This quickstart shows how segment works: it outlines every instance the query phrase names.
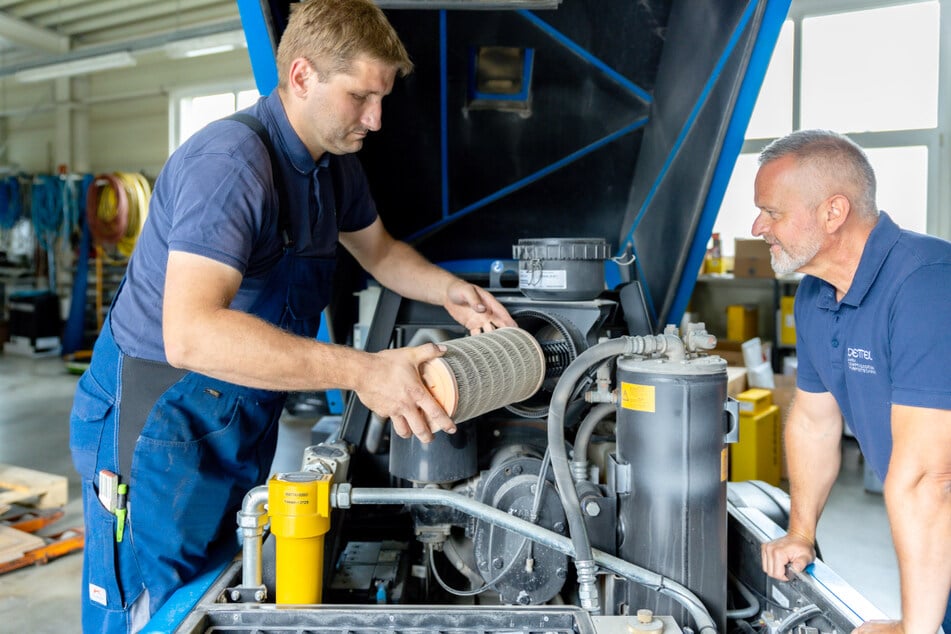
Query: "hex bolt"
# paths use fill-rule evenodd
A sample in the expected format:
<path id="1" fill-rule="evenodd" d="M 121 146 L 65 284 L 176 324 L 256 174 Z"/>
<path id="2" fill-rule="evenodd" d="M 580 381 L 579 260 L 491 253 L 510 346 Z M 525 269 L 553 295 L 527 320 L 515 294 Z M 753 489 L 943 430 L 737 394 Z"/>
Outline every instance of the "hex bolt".
<path id="1" fill-rule="evenodd" d="M 555 522 L 553 526 L 553 530 L 558 533 L 563 533 L 565 530 L 565 526 L 563 522 L 559 521 Z"/>
<path id="2" fill-rule="evenodd" d="M 504 560 L 500 557 L 495 557 L 497 558 L 493 559 L 492 564 L 495 569 L 502 569 L 504 565 Z"/>
<path id="3" fill-rule="evenodd" d="M 600 515 L 601 509 L 598 503 L 593 500 L 589 500 L 585 505 L 584 509 L 586 514 L 591 517 L 596 517 Z"/>
<path id="4" fill-rule="evenodd" d="M 256 602 L 262 602 L 265 598 L 265 592 L 262 590 L 257 590 L 254 594 L 254 598 Z"/>
<path id="5" fill-rule="evenodd" d="M 230 594 L 230 597 L 233 602 L 239 602 L 241 597 L 240 591 L 236 590 L 232 590 Z"/>

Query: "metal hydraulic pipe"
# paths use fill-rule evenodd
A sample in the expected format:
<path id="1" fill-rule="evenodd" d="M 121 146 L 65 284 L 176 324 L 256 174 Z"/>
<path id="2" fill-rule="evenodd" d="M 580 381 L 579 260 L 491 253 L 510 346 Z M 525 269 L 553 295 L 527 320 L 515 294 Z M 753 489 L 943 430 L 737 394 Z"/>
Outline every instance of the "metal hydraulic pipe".
<path id="1" fill-rule="evenodd" d="M 237 520 L 238 526 L 242 531 L 243 542 L 242 547 L 242 588 L 262 588 L 262 539 L 264 527 L 267 523 L 266 506 L 268 499 L 268 488 L 265 484 L 250 490 L 244 497 L 241 508 L 237 514 Z"/>
<path id="2" fill-rule="evenodd" d="M 348 508 L 352 505 L 381 505 L 404 504 L 437 505 L 449 507 L 523 536 L 576 559 L 574 546 L 571 539 L 461 494 L 437 488 L 353 488 L 350 484 L 342 483 L 331 487 L 331 505 L 335 508 Z M 694 619 L 701 634 L 716 634 L 716 626 L 709 613 L 695 594 L 678 582 L 596 549 L 591 549 L 591 556 L 595 563 L 631 581 L 649 587 L 659 593 L 667 595 L 685 607 Z"/>

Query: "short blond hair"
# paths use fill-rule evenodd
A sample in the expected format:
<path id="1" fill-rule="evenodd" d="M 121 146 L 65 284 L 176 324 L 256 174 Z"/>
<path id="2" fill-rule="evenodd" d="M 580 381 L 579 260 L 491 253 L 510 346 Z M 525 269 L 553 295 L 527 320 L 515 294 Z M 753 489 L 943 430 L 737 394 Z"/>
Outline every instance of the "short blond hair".
<path id="1" fill-rule="evenodd" d="M 278 46 L 277 63 L 280 88 L 286 88 L 290 66 L 295 59 L 304 58 L 314 67 L 321 81 L 326 81 L 332 74 L 349 71 L 355 59 L 362 55 L 394 66 L 401 77 L 411 73 L 413 65 L 399 37 L 383 12 L 372 0 L 308 0 L 292 5 L 287 27 Z"/>

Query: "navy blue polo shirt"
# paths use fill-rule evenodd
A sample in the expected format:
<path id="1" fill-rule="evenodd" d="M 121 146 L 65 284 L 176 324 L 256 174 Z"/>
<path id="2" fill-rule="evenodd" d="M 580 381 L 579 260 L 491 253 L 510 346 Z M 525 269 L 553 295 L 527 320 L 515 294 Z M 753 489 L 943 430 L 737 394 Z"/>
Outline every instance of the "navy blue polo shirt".
<path id="1" fill-rule="evenodd" d="M 834 286 L 808 275 L 801 282 L 795 299 L 799 388 L 808 392 L 832 392 L 869 463 L 880 479 L 885 477 L 892 446 L 890 409 L 892 404 L 951 410 L 951 338 L 947 332 L 948 317 L 951 313 L 951 242 L 901 229 L 883 212 L 868 239 L 851 287 L 841 302 L 836 300 Z"/>
<path id="2" fill-rule="evenodd" d="M 279 201 L 273 182 L 270 159 L 259 137 L 246 125 L 229 119 L 213 122 L 195 134 L 170 157 L 156 181 L 146 221 L 126 271 L 126 282 L 110 314 L 115 340 L 124 353 L 141 358 L 165 361 L 161 324 L 166 265 L 169 251 L 181 251 L 204 256 L 231 266 L 244 276 L 231 308 L 249 310 L 284 251 L 278 228 Z M 356 155 L 337 156 L 326 153 L 316 163 L 290 124 L 276 90 L 244 111 L 260 120 L 268 132 L 279 161 L 283 186 L 289 200 L 291 227 L 295 253 L 305 256 L 331 258 L 335 255 L 339 231 L 355 231 L 368 227 L 378 216 L 364 173 Z"/>

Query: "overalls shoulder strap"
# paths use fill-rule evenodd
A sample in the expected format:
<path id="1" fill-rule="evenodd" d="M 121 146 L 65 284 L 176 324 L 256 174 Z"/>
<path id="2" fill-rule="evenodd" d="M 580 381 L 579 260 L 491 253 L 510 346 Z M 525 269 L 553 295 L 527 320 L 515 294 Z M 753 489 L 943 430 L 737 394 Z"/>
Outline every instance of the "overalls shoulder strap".
<path id="1" fill-rule="evenodd" d="M 273 184 L 277 192 L 279 203 L 279 231 L 285 248 L 291 248 L 294 244 L 290 229 L 290 214 L 286 195 L 281 178 L 281 170 L 275 150 L 265 127 L 257 118 L 245 113 L 236 113 L 226 118 L 244 124 L 257 134 L 268 153 L 272 169 Z"/>

